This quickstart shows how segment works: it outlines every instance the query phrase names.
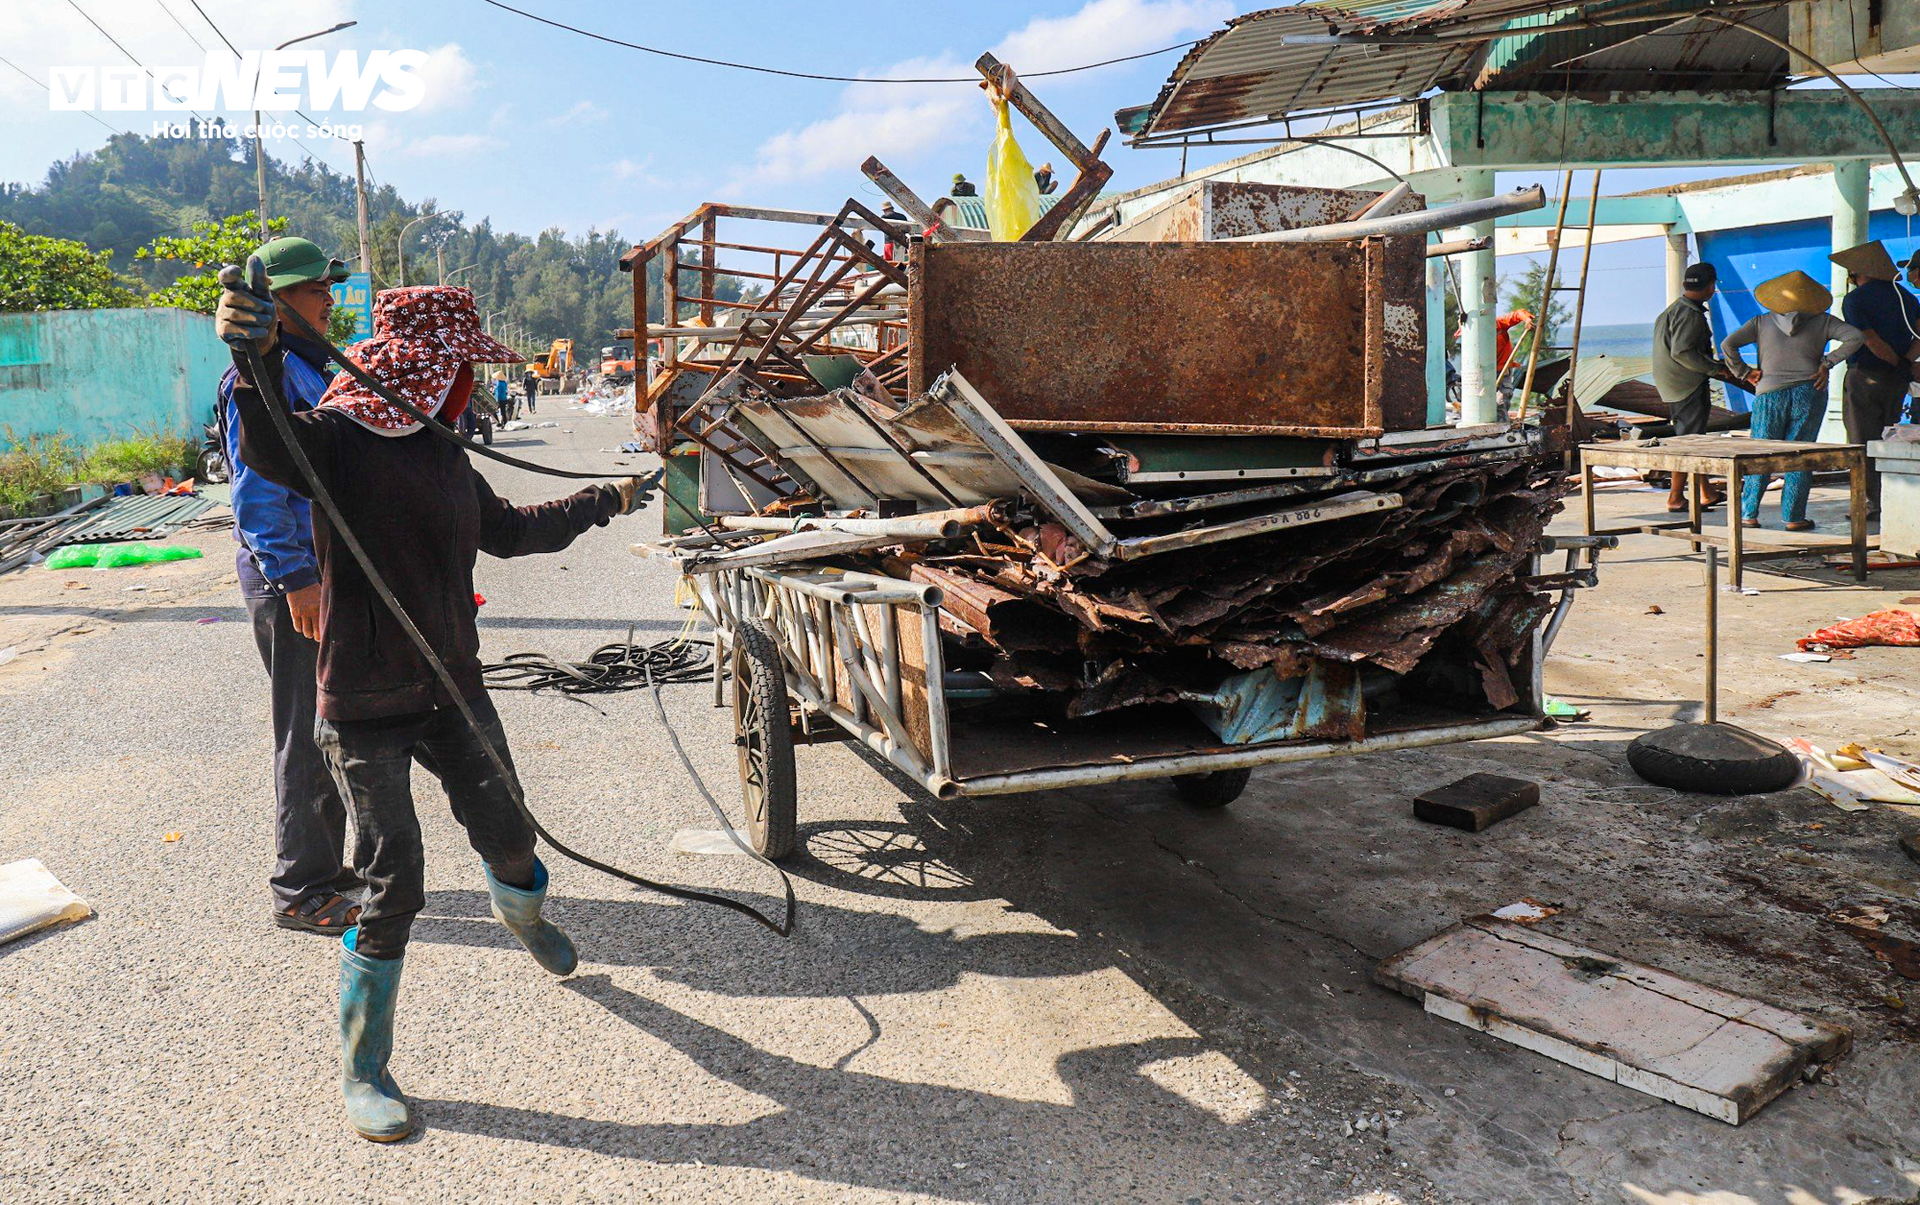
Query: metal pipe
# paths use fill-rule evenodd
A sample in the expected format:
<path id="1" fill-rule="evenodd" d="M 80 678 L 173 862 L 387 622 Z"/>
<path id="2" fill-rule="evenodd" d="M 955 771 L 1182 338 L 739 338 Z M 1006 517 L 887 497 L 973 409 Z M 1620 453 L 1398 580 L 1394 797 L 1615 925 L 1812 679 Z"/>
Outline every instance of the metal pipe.
<path id="1" fill-rule="evenodd" d="M 919 780 L 921 785 L 938 799 L 949 800 L 959 795 L 959 787 L 951 778 L 931 772 L 920 759 L 917 751 L 893 741 L 882 731 L 857 719 L 845 708 L 823 696 L 813 684 L 796 675 L 788 675 L 788 688 L 809 706 L 824 714 L 885 760 Z"/>
<path id="2" fill-rule="evenodd" d="M 1411 193 L 1411 183 L 1402 179 L 1386 192 L 1380 195 L 1353 212 L 1348 220 L 1355 221 L 1378 215 L 1383 216 L 1394 208 Z"/>
<path id="3" fill-rule="evenodd" d="M 965 527 L 982 525 L 988 521 L 987 507 L 977 507 L 959 511 L 944 511 L 890 518 L 865 518 L 762 516 L 720 516 L 719 526 L 736 530 L 780 532 L 785 533 L 814 530 L 842 532 L 861 535 L 896 535 L 903 538 L 955 539 Z"/>
<path id="4" fill-rule="evenodd" d="M 791 590 L 798 594 L 839 605 L 919 605 L 920 599 L 917 592 L 903 588 L 892 590 L 871 583 L 857 582 L 843 584 L 778 574 L 757 568 L 744 570 L 747 575 L 770 586 Z"/>
<path id="5" fill-rule="evenodd" d="M 1705 605 L 1704 694 L 1703 707 L 1704 722 L 1710 724 L 1717 722 L 1717 589 L 1718 547 L 1709 544 L 1706 548 L 1705 573 L 1706 598 Z M 1697 476 L 1695 480 L 1696 490 L 1702 479 Z"/>
<path id="6" fill-rule="evenodd" d="M 1237 237 L 1221 241 L 1284 243 L 1321 243 L 1408 234 L 1423 234 L 1443 229 L 1470 225 L 1540 208 L 1545 204 L 1545 191 L 1536 185 L 1502 195 L 1385 217 L 1275 231 Z"/>
<path id="7" fill-rule="evenodd" d="M 1490 249 L 1494 243 L 1492 237 L 1483 237 L 1448 241 L 1432 244 L 1426 250 L 1425 254 L 1428 259 L 1440 258 Z"/>
<path id="8" fill-rule="evenodd" d="M 1538 729 L 1542 721 L 1540 716 L 1506 716 L 1458 726 L 1414 729 L 1351 741 L 1284 743 L 1248 747 L 1241 750 L 1200 753 L 1119 763 L 1053 768 L 960 779 L 958 793 L 974 796 L 1028 792 L 1204 773 L 1330 758 L 1389 752 L 1505 736 Z"/>

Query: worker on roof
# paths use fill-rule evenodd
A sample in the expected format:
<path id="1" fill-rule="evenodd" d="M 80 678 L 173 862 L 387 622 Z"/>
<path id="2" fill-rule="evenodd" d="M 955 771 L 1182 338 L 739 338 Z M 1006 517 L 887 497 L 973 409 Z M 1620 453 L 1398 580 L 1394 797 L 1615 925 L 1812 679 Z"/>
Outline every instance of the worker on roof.
<path id="1" fill-rule="evenodd" d="M 1830 291 L 1805 273 L 1797 270 L 1761 283 L 1754 291 L 1755 300 L 1768 312 L 1756 316 L 1727 336 L 1720 347 L 1727 366 L 1755 390 L 1751 434 L 1755 439 L 1812 442 L 1817 438 L 1826 408 L 1826 389 L 1831 368 L 1864 346 L 1863 332 L 1827 312 L 1833 303 Z M 1816 525 L 1804 516 L 1811 480 L 1808 472 L 1785 473 L 1780 507 L 1787 531 L 1806 531 Z M 1745 477 L 1740 502 L 1743 527 L 1760 527 L 1759 506 L 1771 476 L 1758 473 Z M 1750 369 L 1740 354 L 1741 347 L 1755 345 L 1760 366 Z M 1829 353 L 1826 346 L 1835 341 L 1841 345 Z"/>
<path id="2" fill-rule="evenodd" d="M 230 469 L 239 588 L 250 617 L 255 644 L 269 676 L 274 745 L 274 867 L 269 880 L 274 924 L 306 932 L 341 934 L 358 920 L 362 881 L 343 861 L 347 813 L 315 740 L 315 676 L 321 585 L 307 498 L 256 472 L 241 455 L 233 397 L 237 374 L 230 368 L 220 381 L 218 411 L 222 440 Z M 331 283 L 348 278 L 348 266 L 303 237 L 280 237 L 258 247 L 276 310 L 277 337 L 283 351 L 285 394 L 291 406 L 304 411 L 319 401 L 329 381 L 327 350 L 289 330 L 278 312 L 291 309 L 324 333 L 333 307 Z"/>
<path id="3" fill-rule="evenodd" d="M 1864 346 L 1848 358 L 1843 390 L 1843 418 L 1847 441 L 1854 444 L 1878 440 L 1886 427 L 1901 422 L 1913 376 L 1913 362 L 1920 353 L 1920 301 L 1897 283 L 1898 271 L 1884 244 L 1875 240 L 1832 254 L 1829 259 L 1847 271 L 1850 288 L 1842 303 L 1842 319 L 1863 332 Z M 1868 518 L 1879 517 L 1881 498 L 1881 476 L 1869 458 L 1867 474 Z"/>
<path id="4" fill-rule="evenodd" d="M 496 754 L 512 773 L 503 728 L 482 682 L 472 572 L 479 551 L 502 557 L 563 550 L 587 529 L 632 511 L 643 498 L 636 480 L 593 486 L 561 500 L 517 508 L 499 497 L 469 462 L 462 441 L 444 439 L 385 397 L 343 371 L 313 409 L 289 413 L 293 441 L 343 516 L 339 529 L 322 514 L 314 521 L 320 576 L 317 739 L 354 821 L 354 864 L 369 886 L 359 923 L 344 933 L 339 1002 L 343 1094 L 350 1127 L 371 1141 L 397 1141 L 413 1130 L 408 1103 L 388 1070 L 397 989 L 412 920 L 423 906 L 424 853 L 409 782 L 415 761 L 439 779 L 469 842 L 481 856 L 493 912 L 544 969 L 564 976 L 578 959 L 569 937 L 541 915 L 549 877 L 535 853 L 531 821 L 493 761 Z M 384 291 L 375 302 L 373 338 L 355 346 L 353 360 L 386 391 L 441 422 L 453 422 L 468 403 L 475 363 L 515 363 L 520 357 L 483 333 L 469 289 L 428 285 Z M 288 378 L 285 348 L 277 341 L 263 267 L 256 256 L 245 269 L 224 268 L 216 331 L 233 348 L 239 377 L 234 393 L 243 457 L 263 476 L 300 494 L 318 492 L 268 411 L 245 353 L 250 342 L 275 386 Z M 441 664 L 478 722 L 477 733 L 434 670 Z M 386 585 L 377 586 L 344 542 L 351 533 Z M 404 627 L 390 606 L 396 602 L 410 622 Z"/>
<path id="5" fill-rule="evenodd" d="M 1668 404 L 1675 435 L 1705 434 L 1711 409 L 1710 378 L 1723 370 L 1716 356 L 1707 307 L 1717 288 L 1717 270 L 1711 263 L 1697 262 L 1684 269 L 1681 294 L 1657 318 L 1653 326 L 1652 375 L 1662 400 Z M 1667 508 L 1670 512 L 1686 511 L 1685 484 L 1686 474 L 1675 472 L 1671 476 Z M 1699 504 L 1708 509 L 1722 500 L 1723 495 L 1705 485 Z"/>
<path id="6" fill-rule="evenodd" d="M 978 195 L 976 186 L 965 178 L 963 173 L 956 172 L 953 176 L 949 193 L 950 197 L 973 197 Z"/>

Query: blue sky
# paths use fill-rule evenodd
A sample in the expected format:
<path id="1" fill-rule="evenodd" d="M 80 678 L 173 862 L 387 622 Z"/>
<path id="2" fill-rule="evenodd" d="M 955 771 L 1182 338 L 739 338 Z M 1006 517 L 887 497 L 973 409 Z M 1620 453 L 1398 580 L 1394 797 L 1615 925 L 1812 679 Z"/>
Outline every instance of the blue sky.
<path id="1" fill-rule="evenodd" d="M 866 154 L 877 154 L 925 196 L 940 195 L 954 170 L 982 178 L 992 129 L 989 107 L 974 84 L 833 83 L 762 75 L 660 58 L 548 28 L 475 0 L 197 0 L 147 0 L 9 0 L 0 7 L 0 54 L 43 83 L 54 65 L 125 66 L 128 60 L 75 10 L 75 4 L 150 68 L 200 63 L 207 48 L 225 53 L 207 18 L 243 50 L 260 49 L 346 19 L 360 24 L 312 45 L 333 50 L 417 50 L 427 53 L 425 100 L 407 113 L 375 112 L 365 119 L 368 162 L 375 180 L 510 231 L 613 229 L 642 240 L 707 199 L 831 210 L 850 194 L 880 200 L 857 170 Z M 1215 0 L 976 0 L 964 5 L 860 7 L 754 0 L 699 6 L 650 0 L 512 0 L 517 7 L 609 35 L 693 54 L 834 75 L 873 77 L 974 77 L 971 63 L 983 48 L 1027 73 L 1133 54 L 1205 36 L 1236 12 L 1265 5 Z M 85 114 L 49 112 L 45 90 L 0 64 L 0 180 L 38 183 L 51 162 L 100 145 L 107 131 Z M 1180 55 L 1175 53 L 1032 83 L 1050 106 L 1086 139 L 1110 122 L 1115 108 L 1150 101 Z M 1664 303 L 1663 247 L 1657 240 L 1597 248 L 1594 263 L 1608 287 L 1590 294 L 1590 322 L 1644 321 Z M 1117 191 L 1175 174 L 1179 152 L 1115 147 L 1107 151 Z M 309 154 L 350 175 L 353 155 L 346 143 L 305 137 L 271 144 L 270 154 L 296 160 Z M 1609 173 L 1603 190 L 1616 193 L 1704 173 Z M 105 112 L 102 121 L 146 133 L 155 114 Z M 1037 164 L 1052 150 L 1029 129 L 1022 143 Z"/>

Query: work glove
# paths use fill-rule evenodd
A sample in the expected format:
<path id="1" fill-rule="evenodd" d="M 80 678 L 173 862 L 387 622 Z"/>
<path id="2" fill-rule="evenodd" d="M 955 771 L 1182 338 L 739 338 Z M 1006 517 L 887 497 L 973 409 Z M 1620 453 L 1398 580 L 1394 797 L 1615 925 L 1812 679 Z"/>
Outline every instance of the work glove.
<path id="1" fill-rule="evenodd" d="M 259 256 L 249 256 L 245 269 L 229 264 L 222 268 L 218 278 L 223 289 L 215 317 L 217 334 L 227 344 L 239 350 L 251 342 L 262 354 L 273 347 L 277 334 L 277 314 L 274 300 L 268 288 L 265 267 Z"/>
<path id="2" fill-rule="evenodd" d="M 660 472 L 644 477 L 629 477 L 618 482 L 614 486 L 621 500 L 621 507 L 618 513 L 622 515 L 630 515 L 644 508 L 651 499 L 653 491 L 660 479 Z"/>

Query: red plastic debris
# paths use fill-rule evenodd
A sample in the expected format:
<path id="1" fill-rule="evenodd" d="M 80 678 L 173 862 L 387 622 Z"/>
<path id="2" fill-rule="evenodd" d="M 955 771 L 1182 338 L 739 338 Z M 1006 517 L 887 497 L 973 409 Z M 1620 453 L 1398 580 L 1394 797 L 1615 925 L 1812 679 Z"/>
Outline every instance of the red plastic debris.
<path id="1" fill-rule="evenodd" d="M 474 605 L 478 607 L 486 605 L 487 601 L 484 595 L 476 591 L 473 595 Z"/>
<path id="2" fill-rule="evenodd" d="M 1896 608 L 1872 613 L 1856 619 L 1846 620 L 1797 641 L 1800 648 L 1805 651 L 1816 644 L 1831 648 L 1852 648 L 1872 646 L 1920 646 L 1920 621 L 1913 613 Z"/>

